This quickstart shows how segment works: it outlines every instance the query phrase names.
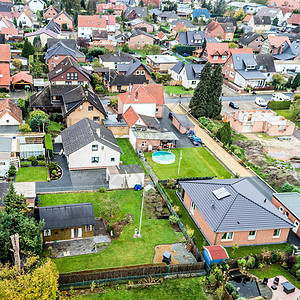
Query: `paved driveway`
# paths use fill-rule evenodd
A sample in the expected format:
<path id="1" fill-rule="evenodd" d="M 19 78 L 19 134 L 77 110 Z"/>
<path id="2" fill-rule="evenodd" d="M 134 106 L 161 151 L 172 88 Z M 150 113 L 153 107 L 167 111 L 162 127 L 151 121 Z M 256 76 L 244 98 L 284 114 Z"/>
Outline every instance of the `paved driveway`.
<path id="1" fill-rule="evenodd" d="M 296 128 L 295 129 L 293 135 L 298 139 L 300 140 L 300 130 Z"/>

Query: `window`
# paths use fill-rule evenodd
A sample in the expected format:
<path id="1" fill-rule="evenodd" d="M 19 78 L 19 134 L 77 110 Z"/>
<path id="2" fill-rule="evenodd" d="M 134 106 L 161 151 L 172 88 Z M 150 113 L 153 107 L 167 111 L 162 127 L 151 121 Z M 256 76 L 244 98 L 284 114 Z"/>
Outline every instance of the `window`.
<path id="1" fill-rule="evenodd" d="M 285 215 L 288 219 L 289 214 L 286 210 Z"/>
<path id="2" fill-rule="evenodd" d="M 262 47 L 260 46 L 262 45 L 258 45 L 258 48 Z"/>
<path id="3" fill-rule="evenodd" d="M 255 239 L 256 235 L 256 231 L 250 231 L 249 234 L 248 239 Z"/>
<path id="4" fill-rule="evenodd" d="M 93 111 L 93 106 L 88 106 L 88 111 Z"/>
<path id="5" fill-rule="evenodd" d="M 225 74 L 229 73 L 227 72 L 229 71 L 225 70 Z"/>
<path id="6" fill-rule="evenodd" d="M 136 75 L 140 75 L 140 71 L 138 69 L 136 72 Z"/>
<path id="7" fill-rule="evenodd" d="M 3 74 L 0 74 L 0 78 L 3 78 Z"/>
<path id="8" fill-rule="evenodd" d="M 92 151 L 98 151 L 98 145 L 92 145 Z"/>
<path id="9" fill-rule="evenodd" d="M 218 56 L 213 56 L 213 60 L 218 60 Z"/>
<path id="10" fill-rule="evenodd" d="M 100 117 L 98 116 L 94 117 L 93 118 L 94 123 L 95 122 L 99 122 L 100 121 Z"/>
<path id="11" fill-rule="evenodd" d="M 281 229 L 275 229 L 273 234 L 273 238 L 279 238 L 280 237 Z"/>
<path id="12" fill-rule="evenodd" d="M 101 146 L 101 150 L 104 150 L 104 146 Z"/>
<path id="13" fill-rule="evenodd" d="M 283 207 L 280 206 L 279 209 L 279 210 L 282 214 L 284 210 Z"/>
<path id="14" fill-rule="evenodd" d="M 99 163 L 99 157 L 92 157 L 91 162 L 94 163 Z"/>
<path id="15" fill-rule="evenodd" d="M 58 56 L 54 56 L 54 59 L 57 60 L 58 60 Z"/>
<path id="16" fill-rule="evenodd" d="M 74 73 L 74 77 L 76 81 L 78 78 L 78 73 Z"/>
<path id="17" fill-rule="evenodd" d="M 233 240 L 234 233 L 232 232 L 226 232 L 228 233 L 223 233 L 222 236 L 221 240 Z"/>
<path id="18" fill-rule="evenodd" d="M 229 67 L 230 65 L 228 62 L 227 66 Z"/>
<path id="19" fill-rule="evenodd" d="M 75 79 L 74 78 L 74 73 L 71 73 L 71 80 Z"/>
<path id="20" fill-rule="evenodd" d="M 226 55 L 222 55 L 222 59 L 226 59 L 228 57 Z"/>
<path id="21" fill-rule="evenodd" d="M 141 72 L 141 75 L 145 75 L 145 71 L 143 69 Z"/>
<path id="22" fill-rule="evenodd" d="M 11 120 L 6 120 L 6 123 L 9 123 L 10 121 Z"/>
<path id="23" fill-rule="evenodd" d="M 157 109 L 156 107 L 156 113 L 160 112 L 159 111 L 158 107 Z"/>
<path id="24" fill-rule="evenodd" d="M 111 159 L 111 162 L 115 162 L 115 158 L 113 156 Z"/>
<path id="25" fill-rule="evenodd" d="M 84 82 L 83 81 L 79 81 L 78 84 L 80 85 L 84 85 Z"/>
<path id="26" fill-rule="evenodd" d="M 190 83 L 193 85 L 197 84 L 196 83 L 196 81 L 194 80 Z"/>
<path id="27" fill-rule="evenodd" d="M 230 71 L 230 75 L 229 73 L 230 77 L 234 78 L 232 77 L 234 77 L 234 73 Z"/>
<path id="28" fill-rule="evenodd" d="M 49 229 L 45 230 L 44 231 L 44 236 L 51 236 L 51 230 Z"/>
<path id="29" fill-rule="evenodd" d="M 141 146 L 142 144 L 142 147 L 145 147 L 146 146 L 146 142 L 144 142 L 146 141 L 142 142 Z"/>
<path id="30" fill-rule="evenodd" d="M 67 85 L 71 85 L 73 83 L 70 81 L 66 81 L 65 84 Z"/>
<path id="31" fill-rule="evenodd" d="M 82 237 L 82 228 L 72 228 L 71 231 L 71 238 Z"/>
<path id="32" fill-rule="evenodd" d="M 93 226 L 91 225 L 86 225 L 85 228 L 85 232 L 91 232 L 93 228 Z"/>
<path id="33" fill-rule="evenodd" d="M 67 78 L 69 81 L 70 77 L 70 73 L 67 73 Z"/>
<path id="34" fill-rule="evenodd" d="M 192 215 L 194 215 L 195 205 L 195 203 L 193 202 L 191 202 L 190 211 Z"/>

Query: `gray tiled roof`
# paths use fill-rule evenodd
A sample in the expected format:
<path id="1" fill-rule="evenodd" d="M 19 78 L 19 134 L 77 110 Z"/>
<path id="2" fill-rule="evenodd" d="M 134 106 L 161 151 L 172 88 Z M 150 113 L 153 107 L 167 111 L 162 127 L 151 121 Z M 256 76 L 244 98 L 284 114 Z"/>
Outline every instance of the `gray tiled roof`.
<path id="1" fill-rule="evenodd" d="M 127 174 L 140 173 L 144 173 L 144 171 L 142 167 L 140 165 L 137 164 L 133 165 L 121 165 L 116 167 L 119 169 L 119 173 L 122 174 Z"/>
<path id="2" fill-rule="evenodd" d="M 266 72 L 271 73 L 276 72 L 274 61 L 274 60 L 271 54 L 258 54 L 254 56 L 258 66 L 263 66 Z"/>
<path id="3" fill-rule="evenodd" d="M 288 228 L 294 227 L 275 207 L 272 203 L 263 196 L 251 183 L 247 178 L 241 178 L 237 179 L 196 180 L 186 181 L 181 181 L 180 184 L 191 199 L 206 221 L 214 232 L 222 232 L 260 230 Z M 219 200 L 212 192 L 223 187 L 228 191 L 230 195 Z"/>
<path id="4" fill-rule="evenodd" d="M 54 55 L 67 56 L 71 56 L 76 60 L 77 60 L 76 56 L 76 52 L 72 49 L 65 45 L 63 42 L 59 41 L 50 48 L 49 48 L 45 54 L 45 60 L 47 61 Z"/>
<path id="5" fill-rule="evenodd" d="M 277 199 L 299 220 L 300 220 L 300 194 L 296 192 L 290 192 L 286 193 L 275 193 L 274 196 Z"/>
<path id="6" fill-rule="evenodd" d="M 39 207 L 39 214 L 40 220 L 45 220 L 45 224 L 44 229 L 59 229 L 64 228 L 79 227 L 89 225 L 95 225 L 95 220 L 94 216 L 93 207 L 91 203 L 81 203 L 77 204 L 72 204 L 51 206 Z"/>
<path id="7" fill-rule="evenodd" d="M 198 28 L 199 26 L 192 24 L 193 23 L 189 20 L 183 19 L 177 19 L 179 20 L 175 20 L 171 22 L 170 21 L 170 25 L 174 26 L 174 27 L 179 23 L 183 24 L 188 28 Z"/>
<path id="8" fill-rule="evenodd" d="M 173 114 L 173 118 L 174 116 L 183 127 L 193 127 L 195 126 L 189 119 L 186 115 L 182 114 Z"/>
<path id="9" fill-rule="evenodd" d="M 300 42 L 299 40 L 295 40 L 297 41 L 292 42 L 289 46 L 284 49 L 281 54 L 277 54 L 273 56 L 275 59 L 282 60 L 292 60 L 297 56 L 300 54 Z"/>
<path id="10" fill-rule="evenodd" d="M 218 23 L 231 23 L 234 25 L 232 26 L 237 26 L 237 22 L 235 17 L 217 17 L 216 20 Z"/>
<path id="11" fill-rule="evenodd" d="M 188 31 L 186 32 L 178 32 L 178 40 L 179 44 L 187 45 L 192 46 L 202 46 L 203 43 L 206 37 L 206 33 L 203 31 Z M 195 40 L 199 40 L 199 42 L 195 42 Z"/>
<path id="12" fill-rule="evenodd" d="M 240 45 L 241 44 L 244 45 L 248 45 L 253 41 L 259 37 L 261 36 L 255 32 L 248 32 L 246 33 L 240 37 L 238 41 Z"/>
<path id="13" fill-rule="evenodd" d="M 132 75 L 142 64 L 149 75 L 150 73 L 150 72 L 149 68 L 145 65 L 141 63 L 141 61 L 135 58 L 131 60 L 129 64 L 117 64 L 117 71 L 120 72 L 126 72 L 125 75 Z"/>
<path id="14" fill-rule="evenodd" d="M 138 16 L 140 18 L 147 17 L 147 12 L 145 8 L 143 7 L 127 7 L 127 9 L 125 11 L 125 16 L 127 16 L 128 17 L 132 11 L 136 11 L 135 12 Z"/>
<path id="15" fill-rule="evenodd" d="M 203 64 L 190 64 L 188 65 L 181 61 L 180 61 L 170 70 L 172 70 L 178 74 L 182 71 L 183 68 L 185 68 L 186 76 L 188 80 L 199 80 L 200 74 L 204 66 Z"/>
<path id="16" fill-rule="evenodd" d="M 103 55 L 99 55 L 99 59 L 100 59 L 104 62 L 130 62 L 133 58 L 133 56 L 124 52 L 112 52 Z"/>
<path id="17" fill-rule="evenodd" d="M 272 22 L 270 17 L 268 16 L 253 16 L 253 20 L 255 25 L 271 25 Z"/>
<path id="18" fill-rule="evenodd" d="M 97 141 L 102 144 L 120 153 L 123 153 L 119 146 L 112 132 L 107 128 L 87 118 L 85 118 L 66 129 L 61 132 L 62 141 L 66 155 L 68 156 L 94 141 Z M 100 129 L 100 136 L 96 133 L 97 129 Z"/>

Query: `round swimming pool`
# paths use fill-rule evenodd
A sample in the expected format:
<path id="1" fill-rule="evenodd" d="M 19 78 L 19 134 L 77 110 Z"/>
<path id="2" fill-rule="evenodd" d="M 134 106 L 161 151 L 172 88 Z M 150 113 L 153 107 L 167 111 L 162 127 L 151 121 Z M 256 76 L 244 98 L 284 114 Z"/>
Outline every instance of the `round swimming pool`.
<path id="1" fill-rule="evenodd" d="M 157 151 L 159 152 L 154 152 L 152 155 L 152 160 L 157 163 L 162 164 L 171 164 L 175 162 L 175 155 L 173 153 L 164 151 Z"/>

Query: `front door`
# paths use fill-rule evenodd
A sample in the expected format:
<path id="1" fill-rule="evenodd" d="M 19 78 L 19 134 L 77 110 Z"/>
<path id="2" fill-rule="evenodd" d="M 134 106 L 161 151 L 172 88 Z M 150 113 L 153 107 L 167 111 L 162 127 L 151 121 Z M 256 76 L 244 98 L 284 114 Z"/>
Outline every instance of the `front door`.
<path id="1" fill-rule="evenodd" d="M 71 238 L 81 238 L 82 236 L 82 228 L 72 228 L 71 231 Z"/>
<path id="2" fill-rule="evenodd" d="M 293 230 L 296 234 L 297 233 L 299 225 L 299 223 L 300 222 L 296 221 L 294 223 L 295 228 L 294 226 Z"/>

